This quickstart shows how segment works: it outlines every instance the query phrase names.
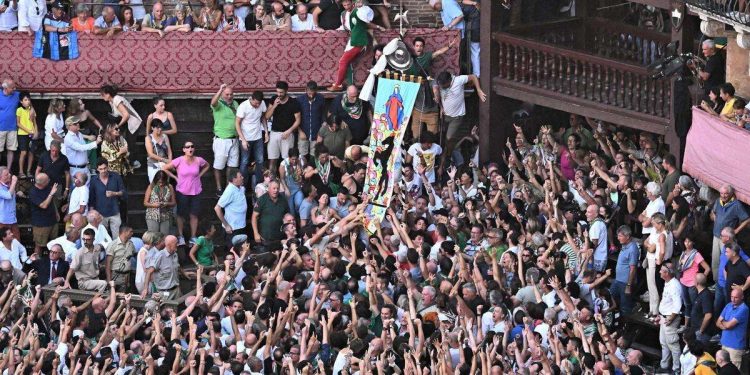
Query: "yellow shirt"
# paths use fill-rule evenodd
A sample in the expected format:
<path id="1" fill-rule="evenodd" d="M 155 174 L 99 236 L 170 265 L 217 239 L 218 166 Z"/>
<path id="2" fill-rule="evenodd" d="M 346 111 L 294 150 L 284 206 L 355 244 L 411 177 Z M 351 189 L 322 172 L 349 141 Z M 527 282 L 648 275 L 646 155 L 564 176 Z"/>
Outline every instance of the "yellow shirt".
<path id="1" fill-rule="evenodd" d="M 714 375 L 717 373 L 713 370 L 717 367 L 714 359 L 710 354 L 706 352 L 696 361 L 696 365 L 694 371 L 694 375 Z"/>
<path id="2" fill-rule="evenodd" d="M 733 119 L 734 116 L 734 110 L 733 108 L 736 98 L 733 98 L 728 101 L 725 104 L 720 113 L 720 115 L 723 115 Z"/>
<path id="3" fill-rule="evenodd" d="M 34 134 L 36 130 L 31 120 L 31 110 L 23 107 L 19 107 L 16 112 L 16 116 L 20 119 L 20 125 L 18 128 L 18 135 L 29 135 Z"/>

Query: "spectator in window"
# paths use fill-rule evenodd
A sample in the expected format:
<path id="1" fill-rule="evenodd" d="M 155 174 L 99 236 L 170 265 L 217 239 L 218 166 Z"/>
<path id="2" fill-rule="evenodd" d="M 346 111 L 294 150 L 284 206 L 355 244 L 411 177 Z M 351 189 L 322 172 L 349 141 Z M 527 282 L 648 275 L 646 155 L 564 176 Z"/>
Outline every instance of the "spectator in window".
<path id="1" fill-rule="evenodd" d="M 127 6 L 123 6 L 120 18 L 123 20 L 122 25 L 122 31 L 124 32 L 139 31 L 141 28 L 141 23 L 136 20 L 131 7 Z"/>
<path id="2" fill-rule="evenodd" d="M 114 8 L 111 6 L 105 6 L 102 12 L 102 15 L 95 20 L 94 27 L 94 34 L 99 35 L 105 35 L 109 37 L 113 36 L 114 34 L 123 30 L 123 28 L 118 19 L 115 12 Z"/>
<path id="3" fill-rule="evenodd" d="M 173 16 L 168 18 L 164 31 L 169 32 L 173 31 L 188 32 L 192 31 L 193 27 L 194 27 L 192 15 L 188 13 L 187 8 L 181 3 L 179 3 L 174 6 Z M 161 100 L 162 104 L 162 113 L 164 108 L 163 104 L 163 100 Z M 176 132 L 176 126 L 173 131 Z M 158 103 L 154 104 L 158 106 Z"/>
<path id="4" fill-rule="evenodd" d="M 43 173 L 35 175 L 35 183 L 29 194 L 29 200 L 31 204 L 31 223 L 35 246 L 34 253 L 40 258 L 42 249 L 46 247 L 48 241 L 53 238 L 57 237 L 57 224 L 60 218 L 56 207 L 53 200 L 57 191 L 60 187 L 58 184 L 51 184 L 48 176 Z"/>
<path id="5" fill-rule="evenodd" d="M 301 123 L 301 110 L 299 102 L 288 95 L 288 83 L 284 81 L 278 81 L 276 84 L 276 95 L 271 98 L 271 104 L 265 114 L 266 120 L 272 120 L 271 130 L 268 145 L 268 157 L 270 161 L 270 170 L 275 174 L 277 171 L 279 158 L 287 159 L 289 150 L 294 146 L 294 136 Z"/>
<path id="6" fill-rule="evenodd" d="M 177 207 L 177 213 L 178 245 L 185 245 L 184 232 L 184 228 L 185 218 L 189 218 L 191 240 L 193 244 L 196 236 L 198 221 L 198 216 L 200 213 L 200 200 L 199 196 L 202 191 L 201 177 L 207 172 L 210 166 L 203 158 L 194 155 L 195 149 L 194 142 L 186 141 L 183 147 L 184 155 L 175 159 L 168 163 L 162 168 L 171 177 L 177 181 L 176 189 Z M 172 174 L 173 169 L 176 173 Z"/>
<path id="7" fill-rule="evenodd" d="M 317 138 L 318 133 L 324 123 L 325 109 L 325 99 L 318 91 L 318 84 L 314 81 L 309 81 L 306 86 L 305 94 L 297 96 L 296 100 L 299 102 L 301 109 L 301 116 L 302 122 L 298 132 L 298 147 L 300 156 L 306 158 L 313 152 Z"/>
<path id="8" fill-rule="evenodd" d="M 272 12 L 264 16 L 262 24 L 262 29 L 267 30 L 276 31 L 274 30 L 291 31 L 291 16 L 284 11 L 284 5 L 278 1 L 274 1 L 272 4 Z"/>
<path id="9" fill-rule="evenodd" d="M 160 170 L 156 172 L 152 181 L 147 188 L 144 195 L 143 204 L 146 208 L 145 217 L 148 230 L 152 232 L 157 232 L 168 235 L 171 231 L 173 209 L 176 205 L 176 199 L 174 189 L 170 183 L 166 172 Z"/>
<path id="10" fill-rule="evenodd" d="M 743 292 L 739 289 L 732 289 L 730 303 L 726 305 L 717 320 L 716 325 L 721 331 L 721 341 L 722 349 L 728 353 L 732 364 L 742 371 L 742 358 L 747 348 L 747 333 L 749 314 L 748 306 L 743 301 Z"/>
<path id="11" fill-rule="evenodd" d="M 341 1 L 335 0 L 321 0 L 316 8 L 312 11 L 312 17 L 315 30 L 323 31 L 330 30 L 335 30 L 341 28 L 342 15 L 342 4 L 347 1 L 351 4 L 351 0 L 345 0 Z"/>
<path id="12" fill-rule="evenodd" d="M 314 25 L 313 18 L 309 14 L 307 5 L 304 3 L 298 3 L 296 7 L 296 14 L 291 17 L 291 30 L 295 32 L 304 31 L 312 31 L 316 30 Z"/>
<path id="13" fill-rule="evenodd" d="M 152 132 L 151 126 L 153 120 L 157 119 L 161 121 L 162 133 L 166 135 L 173 135 L 177 133 L 177 125 L 172 112 L 166 110 L 166 104 L 164 99 L 160 97 L 153 98 L 154 112 L 148 115 L 146 122 L 146 134 L 151 134 Z"/>
<path id="14" fill-rule="evenodd" d="M 77 32 L 81 32 L 90 33 L 94 31 L 94 18 L 90 16 L 90 10 L 87 4 L 80 3 L 75 6 L 76 17 L 71 21 L 73 29 Z"/>
<path id="15" fill-rule="evenodd" d="M 42 30 L 43 20 L 48 11 L 46 1 L 36 0 L 18 0 L 18 32 L 26 32 L 30 37 L 37 31 Z"/>
<path id="16" fill-rule="evenodd" d="M 710 214 L 710 216 L 714 223 L 713 230 L 712 257 L 711 269 L 712 269 L 714 280 L 718 280 L 719 264 L 722 240 L 721 234 L 723 229 L 727 227 L 731 228 L 736 235 L 743 231 L 750 223 L 750 217 L 744 204 L 736 199 L 735 194 L 735 188 L 731 185 L 727 184 L 719 188 L 720 197 L 715 202 Z"/>
<path id="17" fill-rule="evenodd" d="M 147 136 L 145 141 L 146 151 L 148 156 L 147 161 L 147 171 L 149 182 L 153 182 L 154 177 L 162 168 L 166 164 L 172 160 L 172 154 L 171 145 L 168 136 L 164 134 L 161 124 L 161 120 L 155 119 L 152 123 L 151 134 Z"/>
<path id="18" fill-rule="evenodd" d="M 255 91 L 250 98 L 240 104 L 236 113 L 235 127 L 240 140 L 240 162 L 239 169 L 242 174 L 246 182 L 253 186 L 262 181 L 264 154 L 264 144 L 268 142 L 270 134 L 267 125 L 267 121 L 265 117 L 266 105 L 261 91 Z M 252 157 L 254 164 L 254 172 L 252 178 L 250 178 L 249 168 Z"/>
<path id="19" fill-rule="evenodd" d="M 221 22 L 222 14 L 221 10 L 217 6 L 216 0 L 204 0 L 204 6 L 200 9 L 199 15 L 196 26 L 198 27 L 200 31 L 216 31 L 219 24 Z"/>
<path id="20" fill-rule="evenodd" d="M 266 16 L 266 12 L 264 4 L 256 4 L 253 9 L 253 13 L 250 13 L 245 19 L 245 27 L 247 31 L 261 30 L 264 17 Z"/>
<path id="21" fill-rule="evenodd" d="M 161 38 L 166 34 L 164 29 L 167 24 L 167 17 L 163 9 L 163 5 L 159 0 L 153 4 L 151 13 L 145 15 L 141 24 L 141 30 L 145 32 L 158 33 Z"/>
<path id="22" fill-rule="evenodd" d="M 18 122 L 16 114 L 20 100 L 20 93 L 15 90 L 15 84 L 13 80 L 9 79 L 4 79 L 2 83 L 2 94 L 0 94 L 0 152 L 6 150 L 6 157 L 7 167 L 10 168 L 13 163 L 14 153 L 18 147 L 17 133 L 18 129 Z"/>
<path id="23" fill-rule="evenodd" d="M 243 21 L 238 17 L 234 13 L 234 5 L 231 3 L 225 3 L 223 7 L 223 15 L 219 24 L 216 31 L 225 32 L 230 32 L 245 31 L 245 25 Z"/>
<path id="24" fill-rule="evenodd" d="M 10 0 L 3 2 L 0 6 L 0 32 L 6 32 L 15 31 L 18 27 L 18 0 Z"/>
<path id="25" fill-rule="evenodd" d="M 700 107 L 705 111 L 713 114 L 718 113 L 722 110 L 725 103 L 724 102 L 720 95 L 720 86 L 716 86 L 708 89 L 707 100 L 702 100 Z"/>
<path id="26" fill-rule="evenodd" d="M 91 177 L 90 188 L 89 207 L 98 211 L 103 217 L 103 226 L 109 227 L 111 234 L 119 234 L 119 230 L 122 223 L 120 205 L 120 201 L 127 199 L 126 194 L 125 186 L 121 176 L 118 173 L 110 171 L 107 159 L 100 159 L 97 164 L 97 170 L 98 174 Z"/>
<path id="27" fill-rule="evenodd" d="M 726 75 L 726 65 L 725 56 L 717 51 L 715 41 L 711 39 L 708 39 L 702 42 L 702 52 L 706 59 L 706 65 L 699 75 L 700 79 L 704 82 L 704 89 L 708 92 L 713 88 L 720 86 L 725 83 Z"/>

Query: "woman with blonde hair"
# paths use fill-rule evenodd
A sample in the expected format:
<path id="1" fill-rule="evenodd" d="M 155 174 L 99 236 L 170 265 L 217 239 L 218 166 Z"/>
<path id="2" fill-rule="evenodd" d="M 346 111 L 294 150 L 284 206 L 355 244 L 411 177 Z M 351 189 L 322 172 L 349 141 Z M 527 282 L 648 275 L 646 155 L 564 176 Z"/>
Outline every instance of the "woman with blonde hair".
<path id="1" fill-rule="evenodd" d="M 127 157 L 130 155 L 127 141 L 121 136 L 119 127 L 112 125 L 108 125 L 103 137 L 103 141 L 101 147 L 102 156 L 108 161 L 110 170 L 119 174 L 123 177 L 132 174 L 133 170 Z"/>
<path id="2" fill-rule="evenodd" d="M 65 103 L 62 99 L 52 99 L 50 101 L 45 122 L 45 148 L 49 151 L 52 140 L 62 143 L 64 142 L 65 131 L 64 114 L 66 106 Z"/>
<path id="3" fill-rule="evenodd" d="M 653 230 L 643 243 L 643 246 L 647 251 L 645 262 L 649 299 L 649 311 L 650 319 L 654 320 L 658 315 L 658 308 L 660 299 L 657 287 L 656 280 L 658 276 L 658 270 L 665 261 L 672 260 L 674 241 L 672 232 L 668 227 L 668 223 L 664 214 L 657 212 L 650 218 Z"/>

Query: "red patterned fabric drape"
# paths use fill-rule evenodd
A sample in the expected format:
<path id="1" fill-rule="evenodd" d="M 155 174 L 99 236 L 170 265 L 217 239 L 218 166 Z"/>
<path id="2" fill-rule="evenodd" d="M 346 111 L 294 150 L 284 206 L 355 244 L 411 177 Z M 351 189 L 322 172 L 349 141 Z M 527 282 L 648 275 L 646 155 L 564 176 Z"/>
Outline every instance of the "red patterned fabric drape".
<path id="1" fill-rule="evenodd" d="M 31 58 L 33 39 L 21 33 L 0 33 L 0 70 L 3 76 L 13 78 L 20 89 L 38 93 L 53 92 L 97 92 L 102 84 L 111 83 L 128 92 L 177 93 L 212 93 L 222 82 L 233 85 L 236 91 L 273 90 L 276 80 L 286 80 L 292 88 L 302 89 L 310 79 L 322 86 L 333 82 L 338 60 L 348 39 L 345 32 L 329 31 L 321 34 L 312 32 L 274 32 L 258 31 L 238 33 L 171 33 L 162 38 L 150 33 L 125 33 L 109 38 L 85 34 L 79 37 L 80 56 L 77 60 L 55 62 L 49 60 Z M 457 32 L 431 29 L 410 29 L 405 37 L 408 42 L 419 35 L 426 40 L 428 50 L 439 49 L 457 36 Z M 433 75 L 444 69 L 458 72 L 458 49 L 454 48 L 434 62 Z M 372 58 L 371 48 L 358 59 L 355 66 L 357 83 L 364 83 Z M 397 35 L 396 30 L 374 34 L 378 41 L 386 42 Z"/>

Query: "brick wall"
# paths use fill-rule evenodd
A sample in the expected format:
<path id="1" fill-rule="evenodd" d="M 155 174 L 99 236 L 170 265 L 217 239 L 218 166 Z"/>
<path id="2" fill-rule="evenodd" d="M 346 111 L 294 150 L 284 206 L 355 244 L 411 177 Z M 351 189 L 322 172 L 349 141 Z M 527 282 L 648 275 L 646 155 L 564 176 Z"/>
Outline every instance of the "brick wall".
<path id="1" fill-rule="evenodd" d="M 442 25 L 440 18 L 439 13 L 431 8 L 429 2 L 426 0 L 401 0 L 405 9 L 409 10 L 408 19 L 411 23 L 411 27 L 441 27 Z M 393 15 L 397 11 L 399 2 L 395 0 L 390 0 L 393 7 L 392 13 Z M 397 27 L 397 23 L 393 23 L 393 28 Z"/>

